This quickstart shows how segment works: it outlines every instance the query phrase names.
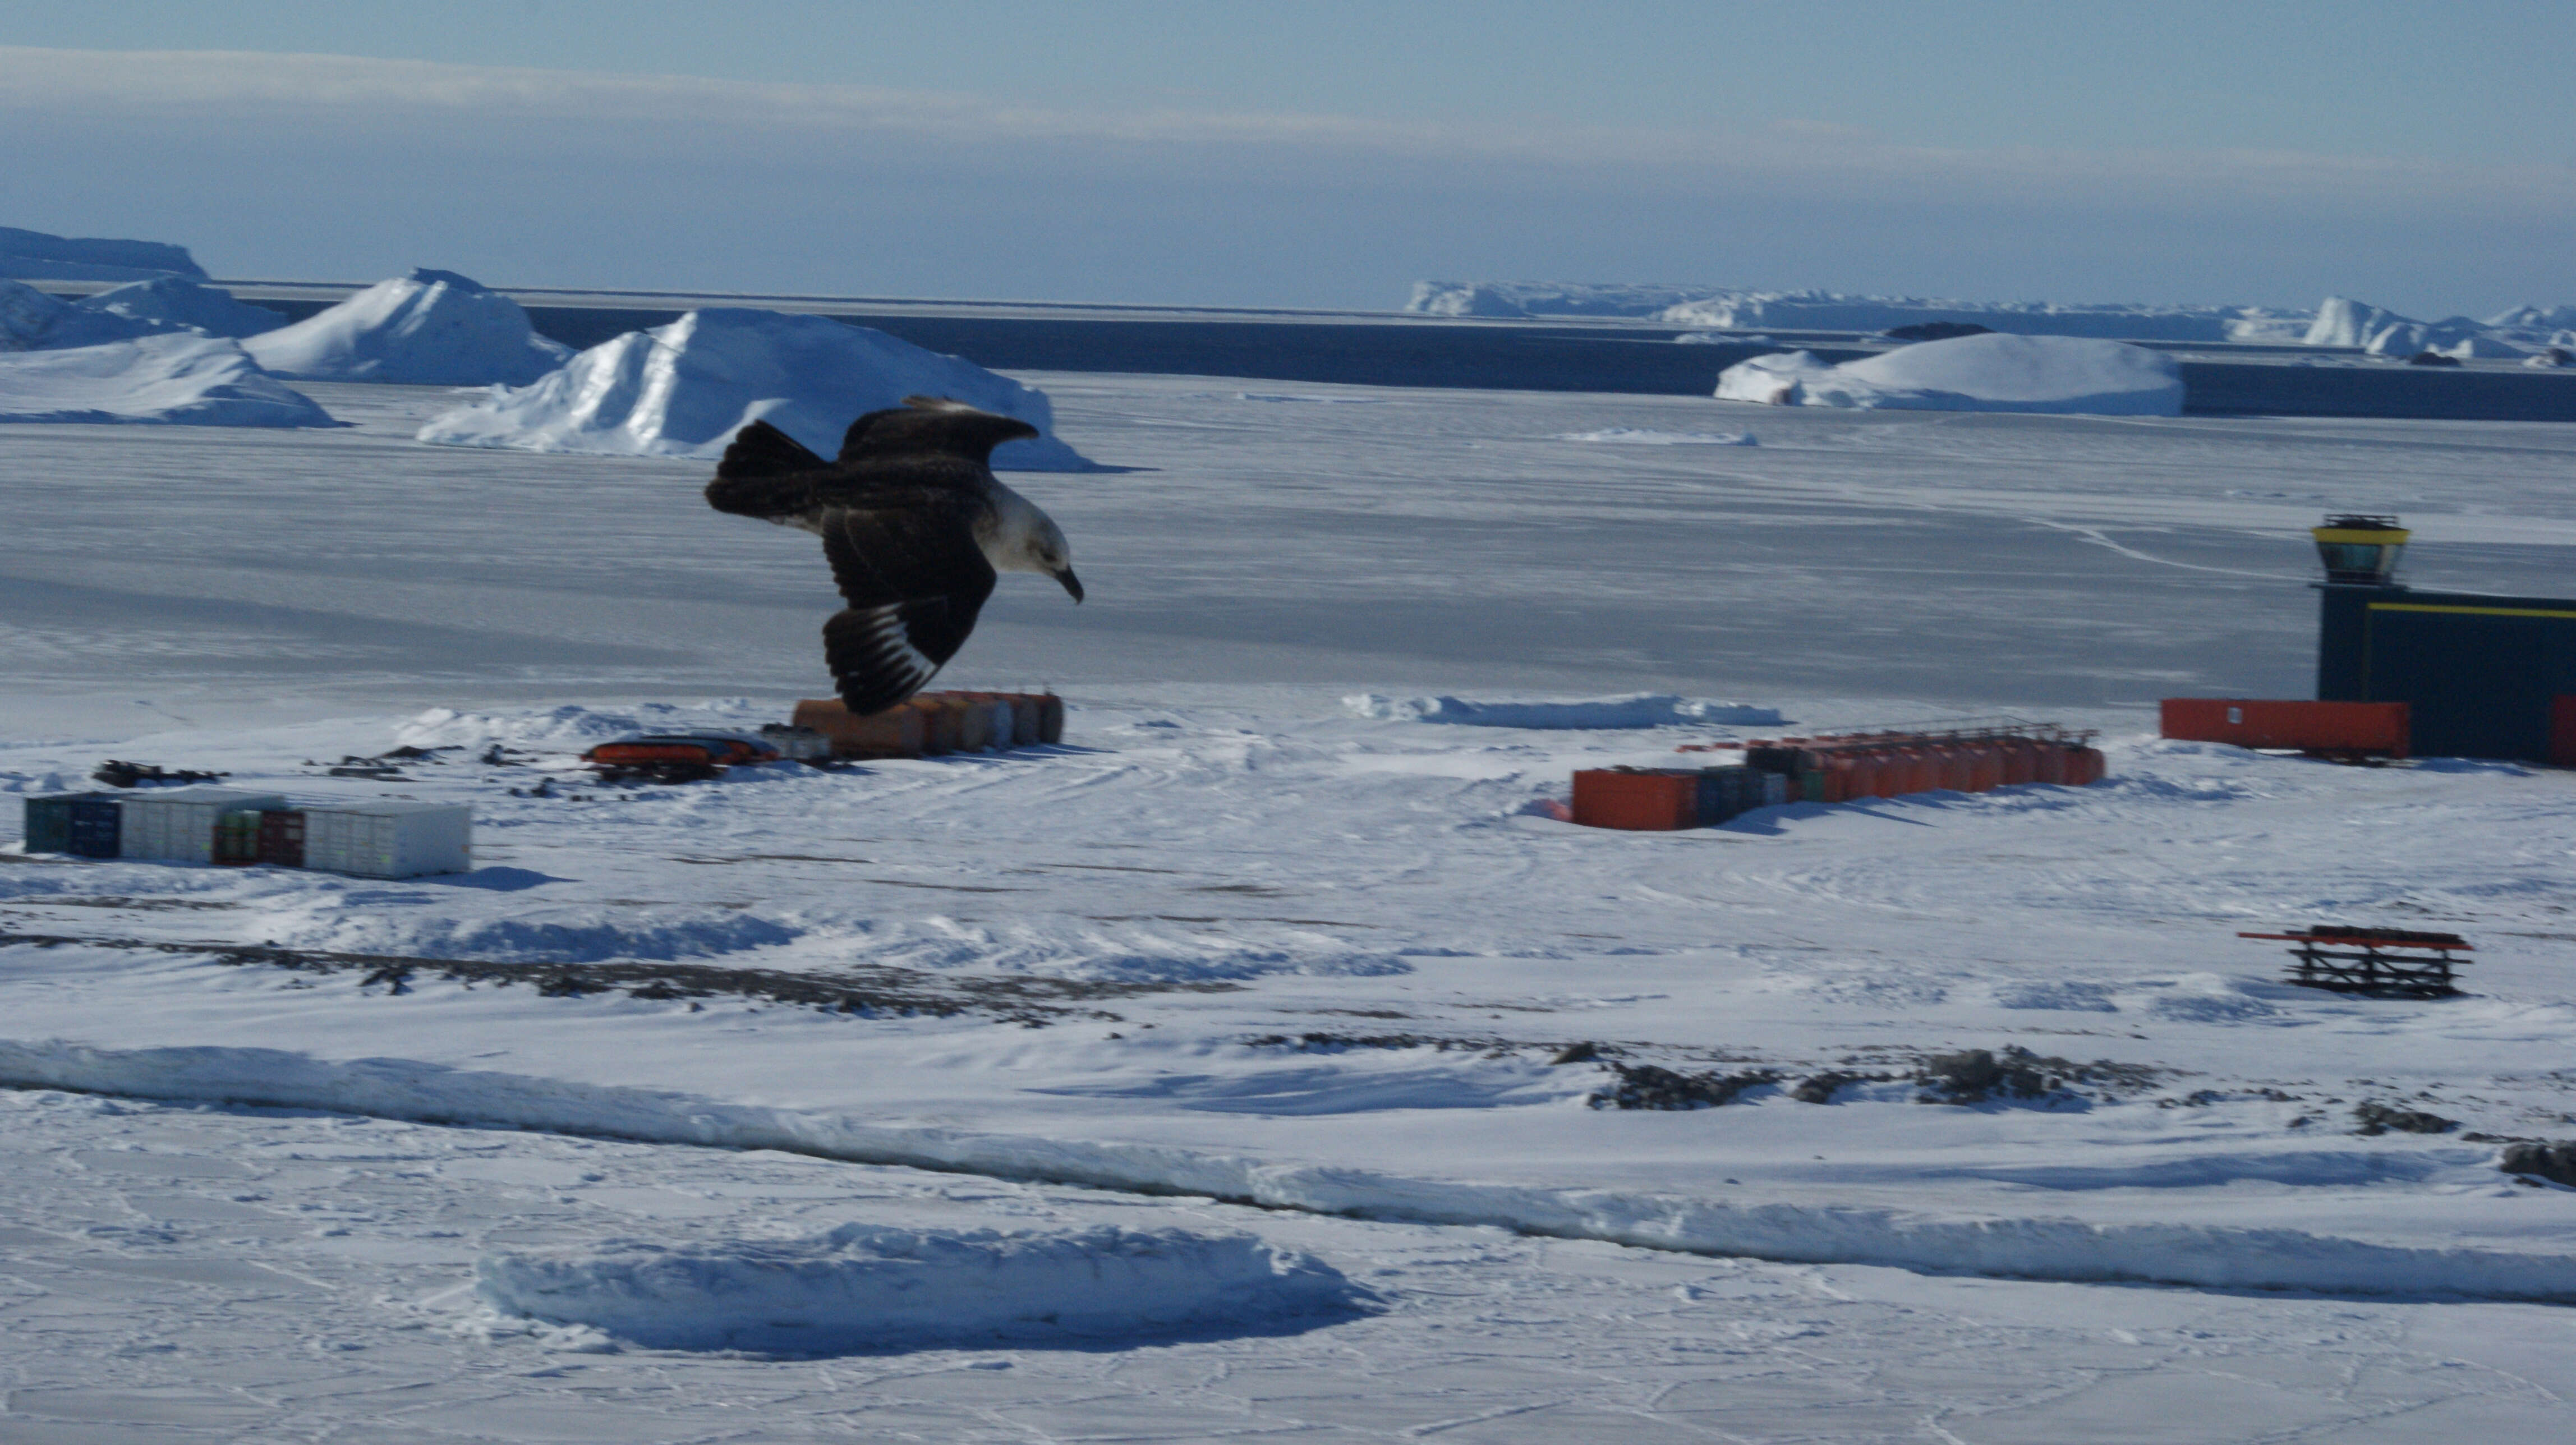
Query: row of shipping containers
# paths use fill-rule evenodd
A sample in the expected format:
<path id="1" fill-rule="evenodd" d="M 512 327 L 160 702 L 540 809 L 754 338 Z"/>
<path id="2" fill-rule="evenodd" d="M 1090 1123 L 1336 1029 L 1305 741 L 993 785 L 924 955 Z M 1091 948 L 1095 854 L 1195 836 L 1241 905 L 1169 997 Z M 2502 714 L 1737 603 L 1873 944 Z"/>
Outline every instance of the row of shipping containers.
<path id="1" fill-rule="evenodd" d="M 792 718 L 794 726 L 813 730 L 830 740 L 834 756 L 866 758 L 919 757 L 1057 743 L 1062 739 L 1065 716 L 1064 700 L 1051 693 L 1038 694 L 943 691 L 922 693 L 890 709 L 872 714 L 853 714 L 837 699 L 799 701 Z"/>
<path id="2" fill-rule="evenodd" d="M 216 787 L 187 787 L 136 793 L 90 792 L 29 797 L 25 802 L 25 849 L 85 857 L 245 866 L 263 864 L 384 879 L 471 871 L 471 809 L 466 805 L 393 800 L 296 806 L 282 795 Z"/>
<path id="3" fill-rule="evenodd" d="M 2039 725 L 1968 732 L 1883 732 L 1706 745 L 1682 751 L 1719 752 L 1742 749 L 1744 761 L 1700 767 L 1626 768 L 1578 771 L 1573 778 L 1572 821 L 1589 826 L 1644 831 L 1673 830 L 1717 825 L 1754 808 L 1800 801 L 1832 803 L 1940 790 L 1975 792 L 2024 783 L 2086 785 L 2105 777 L 2105 755 L 2089 745 L 2094 734 Z"/>

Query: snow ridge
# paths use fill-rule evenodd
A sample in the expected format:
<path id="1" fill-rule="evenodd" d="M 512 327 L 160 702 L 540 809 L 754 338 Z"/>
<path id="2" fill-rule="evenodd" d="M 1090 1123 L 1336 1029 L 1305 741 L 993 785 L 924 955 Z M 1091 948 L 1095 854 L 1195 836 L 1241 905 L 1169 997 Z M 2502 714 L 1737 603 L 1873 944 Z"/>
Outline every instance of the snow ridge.
<path id="1" fill-rule="evenodd" d="M 1375 1171 L 1256 1160 L 1146 1144 L 1099 1143 L 870 1123 L 845 1116 L 380 1058 L 337 1063 L 277 1050 L 220 1046 L 110 1050 L 59 1040 L 0 1040 L 0 1085 L 178 1100 L 321 1109 L 421 1122 L 475 1122 L 646 1142 L 785 1151 L 836 1159 L 1163 1195 L 1196 1195 L 1275 1208 L 1403 1222 L 1502 1227 L 1524 1233 L 1702 1254 L 1803 1263 L 1847 1263 L 2066 1281 L 2136 1281 L 2224 1289 L 2294 1289 L 2357 1295 L 2437 1294 L 2576 1304 L 2576 1253 L 2403 1247 L 2286 1229 L 2160 1224 L 2097 1224 L 2049 1218 L 1937 1218 L 1888 1209 L 1809 1204 L 1755 1204 L 1632 1192 L 1414 1179 Z"/>

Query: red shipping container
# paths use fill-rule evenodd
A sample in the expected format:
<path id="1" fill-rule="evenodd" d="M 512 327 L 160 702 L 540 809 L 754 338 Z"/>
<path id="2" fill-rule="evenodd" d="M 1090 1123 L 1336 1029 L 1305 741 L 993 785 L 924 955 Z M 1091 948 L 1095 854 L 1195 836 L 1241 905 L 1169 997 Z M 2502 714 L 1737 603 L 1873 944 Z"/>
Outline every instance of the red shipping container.
<path id="1" fill-rule="evenodd" d="M 1984 792 L 2002 785 L 2004 744 L 1993 739 L 1970 743 L 1971 767 L 1970 791 Z"/>
<path id="2" fill-rule="evenodd" d="M 2405 758 L 2409 756 L 2410 732 L 2408 704 L 2400 702 L 2366 703 L 2275 700 L 2174 698 L 2161 701 L 2162 736 L 2170 739 L 2217 742 L 2250 748 L 2273 748 Z"/>
<path id="3" fill-rule="evenodd" d="M 1585 826 L 1636 831 L 1670 831 L 1692 828 L 1697 822 L 1698 778 L 1696 772 L 1663 772 L 1584 770 L 1572 774 L 1572 821 Z"/>
<path id="4" fill-rule="evenodd" d="M 2002 786 L 2025 785 L 2036 781 L 2040 746 L 2029 739 L 2013 738 L 2004 741 Z"/>

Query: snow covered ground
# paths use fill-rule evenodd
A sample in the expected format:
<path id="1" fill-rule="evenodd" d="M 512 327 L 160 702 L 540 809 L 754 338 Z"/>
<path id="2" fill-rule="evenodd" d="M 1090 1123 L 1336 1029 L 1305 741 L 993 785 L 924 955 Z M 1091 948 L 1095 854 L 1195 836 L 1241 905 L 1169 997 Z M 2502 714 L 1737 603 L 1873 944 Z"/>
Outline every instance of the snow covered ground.
<path id="1" fill-rule="evenodd" d="M 1038 374 L 1065 440 L 1120 471 L 1027 482 L 1080 547 L 1092 602 L 1069 610 L 1006 583 L 946 684 L 1058 687 L 1073 703 L 1065 747 L 846 770 L 754 769 L 694 788 L 599 789 L 570 754 L 625 727 L 770 720 L 817 686 L 828 585 L 806 539 L 707 515 L 701 463 L 420 447 L 409 436 L 455 392 L 314 384 L 340 432 L 0 427 L 0 488 L 23 530 L 0 570 L 11 647 L 0 787 L 48 792 L 108 756 L 208 768 L 306 799 L 390 793 L 476 804 L 479 872 L 403 883 L 125 863 L 0 861 L 0 1072 L 12 1081 L 0 1191 L 1 1426 L 32 1438 L 694 1439 L 1308 1436 L 1355 1439 L 2441 1439 L 2542 1427 L 2565 1403 L 2576 1284 L 2576 1191 L 2513 1182 L 2484 1136 L 2576 1135 L 2566 956 L 2576 778 L 2497 764 L 2355 770 L 2150 739 L 2152 698 L 2178 692 L 2304 695 L 2315 629 L 2305 528 L 2329 508 L 2403 513 L 2418 582 L 2547 593 L 2576 559 L 2575 433 L 2532 426 L 1779 410 L 1752 447 L 1597 445 L 1589 435 L 1716 432 L 1723 407 L 1695 399 L 1314 388 L 1302 406 L 1177 378 Z M 476 1268 L 527 1254 L 745 1260 L 853 1223 L 971 1240 L 982 1229 L 1243 1232 L 1334 1269 L 1373 1297 L 1343 1318 L 1056 1345 L 883 1344 L 811 1361 L 645 1348 L 587 1321 L 506 1316 L 473 1293 Z M 1593 833 L 1545 817 L 1573 767 L 1666 759 L 1677 742 L 2002 709 L 2107 729 L 2111 782 L 1763 812 L 1689 835 Z M 2314 920 L 2454 927 L 2480 944 L 2468 997 L 2434 1005 L 2346 1000 L 2277 984 L 2278 954 L 2234 931 Z M 1936 1060 L 2026 1049 L 2040 1096 L 1964 1099 Z M 1592 1107 L 1661 1076 L 1731 1102 L 1686 1112 Z M 399 744 L 442 749 L 388 783 L 321 774 Z M 2442 1133 L 2356 1132 L 2369 1103 L 2457 1120 Z M 1623 697 L 1584 719 L 1527 704 Z"/>

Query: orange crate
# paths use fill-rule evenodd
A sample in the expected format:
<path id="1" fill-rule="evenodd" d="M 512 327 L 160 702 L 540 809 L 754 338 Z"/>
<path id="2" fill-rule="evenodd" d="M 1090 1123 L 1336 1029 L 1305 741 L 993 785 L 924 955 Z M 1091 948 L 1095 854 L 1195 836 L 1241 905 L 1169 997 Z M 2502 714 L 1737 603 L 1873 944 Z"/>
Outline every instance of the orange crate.
<path id="1" fill-rule="evenodd" d="M 2217 742 L 2250 748 L 2273 748 L 2405 758 L 2409 756 L 2410 728 L 2408 704 L 2400 702 L 2363 703 L 2280 700 L 2174 698 L 2161 701 L 2162 736 L 2170 739 Z"/>
<path id="2" fill-rule="evenodd" d="M 1574 772 L 1571 810 L 1574 822 L 1586 826 L 1637 831 L 1670 831 L 1691 828 L 1697 823 L 1697 772 L 1655 772 L 1586 770 Z"/>

